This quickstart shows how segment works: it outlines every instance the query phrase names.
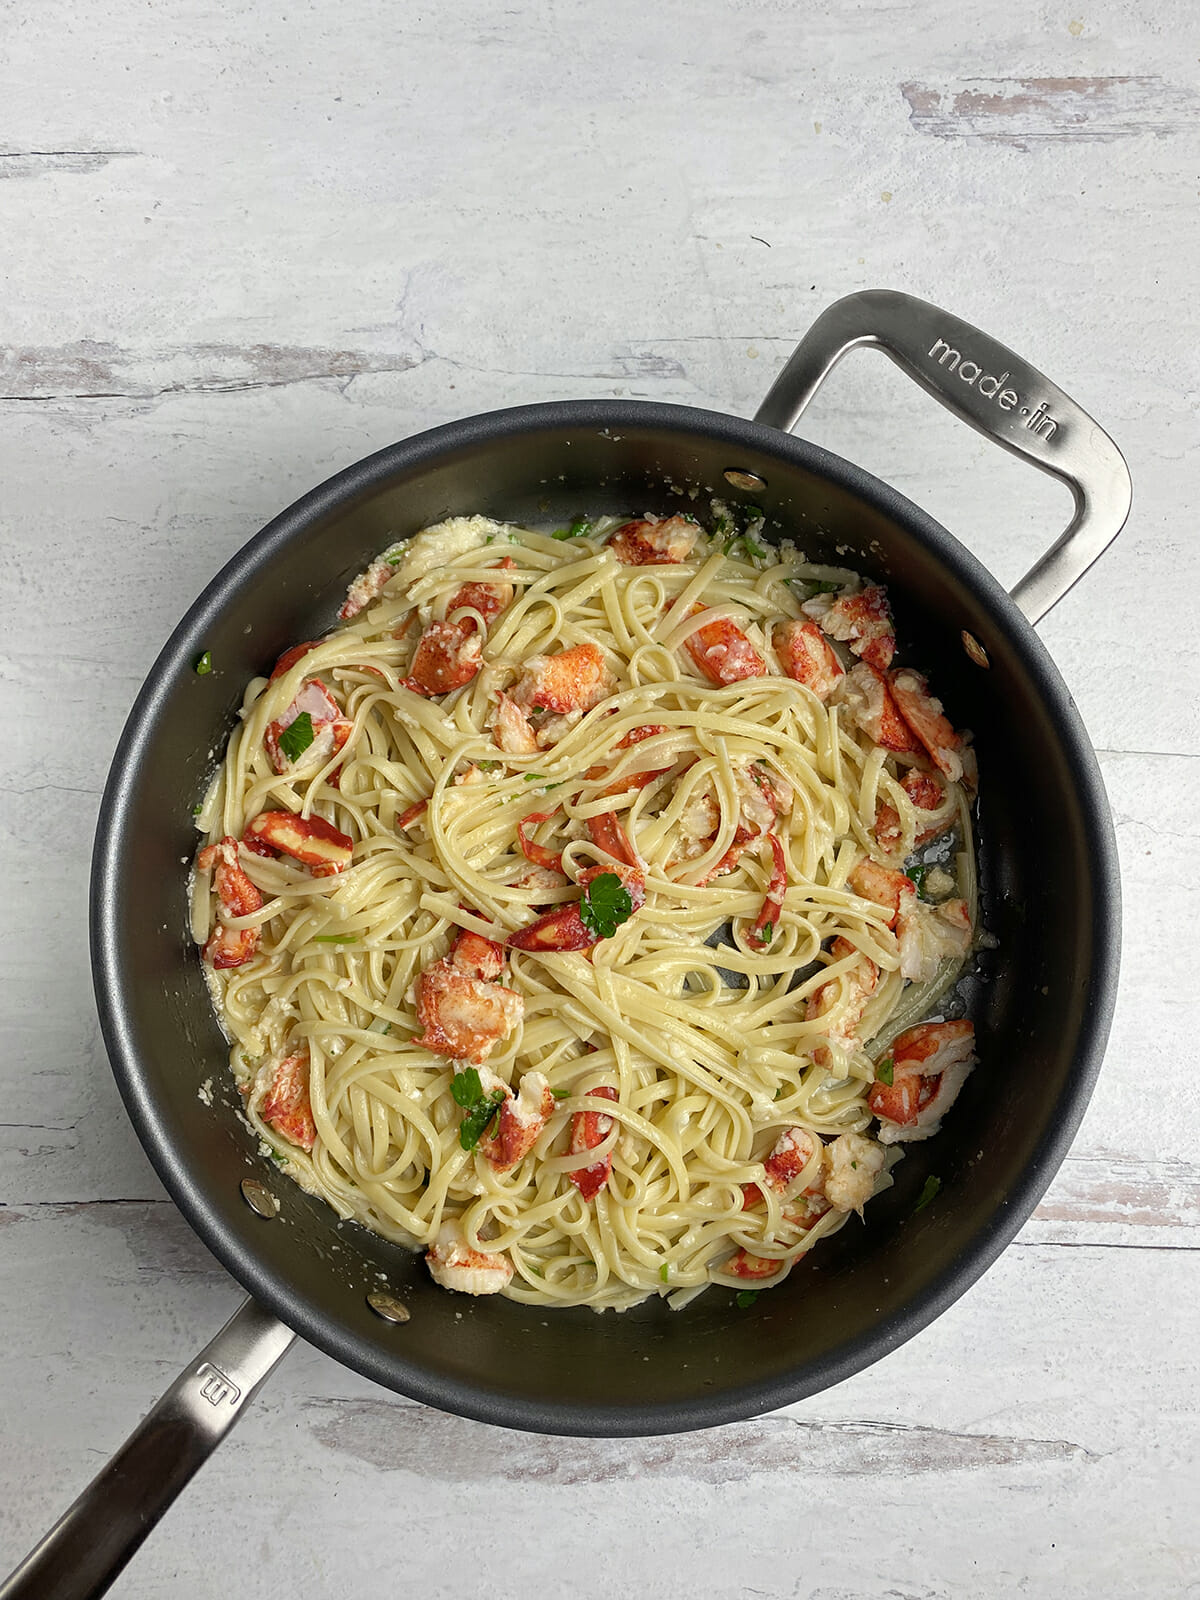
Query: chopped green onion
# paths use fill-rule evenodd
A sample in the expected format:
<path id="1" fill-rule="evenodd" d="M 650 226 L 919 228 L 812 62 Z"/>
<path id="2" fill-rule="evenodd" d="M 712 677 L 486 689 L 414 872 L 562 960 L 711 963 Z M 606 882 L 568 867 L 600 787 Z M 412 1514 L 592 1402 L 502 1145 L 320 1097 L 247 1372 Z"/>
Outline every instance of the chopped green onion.
<path id="1" fill-rule="evenodd" d="M 489 772 L 497 769 L 501 764 L 500 762 L 491 760 L 482 760 L 476 763 L 480 771 Z"/>
<path id="2" fill-rule="evenodd" d="M 669 1281 L 670 1267 L 669 1263 L 664 1263 L 660 1266 L 659 1273 L 660 1279 L 664 1284 Z"/>
<path id="3" fill-rule="evenodd" d="M 545 775 L 538 773 L 526 773 L 524 776 L 524 782 L 545 782 Z"/>
<path id="4" fill-rule="evenodd" d="M 358 936 L 353 934 L 328 934 L 313 936 L 313 942 L 337 944 L 348 944 L 357 942 Z"/>
<path id="5" fill-rule="evenodd" d="M 203 808 L 202 804 L 198 804 L 192 807 L 192 815 L 197 818 L 202 812 Z"/>
<path id="6" fill-rule="evenodd" d="M 926 1180 L 913 1212 L 914 1215 L 918 1213 L 932 1202 L 941 1189 L 941 1181 L 938 1177 L 930 1175 Z"/>
<path id="7" fill-rule="evenodd" d="M 199 676 L 209 675 L 213 670 L 211 651 L 206 650 L 194 661 L 194 672 Z"/>
<path id="8" fill-rule="evenodd" d="M 774 1102 L 780 1100 L 783 1096 L 785 1092 L 785 1086 L 781 1084 L 777 1088 L 773 1097 Z"/>
<path id="9" fill-rule="evenodd" d="M 748 1309 L 755 1304 L 759 1296 L 759 1292 L 752 1290 L 743 1290 L 738 1292 L 735 1298 L 735 1303 L 738 1308 L 743 1310 Z"/>
<path id="10" fill-rule="evenodd" d="M 572 1090 L 565 1088 L 556 1088 L 551 1091 L 553 1096 L 557 1100 L 562 1100 L 570 1097 Z"/>
<path id="11" fill-rule="evenodd" d="M 926 879 L 930 870 L 928 864 L 919 864 L 907 870 L 907 875 L 915 885 L 918 896 L 922 900 L 926 899 L 925 890 Z"/>
<path id="12" fill-rule="evenodd" d="M 894 1057 L 888 1056 L 879 1063 L 876 1070 L 876 1080 L 889 1087 L 893 1086 L 894 1080 Z"/>

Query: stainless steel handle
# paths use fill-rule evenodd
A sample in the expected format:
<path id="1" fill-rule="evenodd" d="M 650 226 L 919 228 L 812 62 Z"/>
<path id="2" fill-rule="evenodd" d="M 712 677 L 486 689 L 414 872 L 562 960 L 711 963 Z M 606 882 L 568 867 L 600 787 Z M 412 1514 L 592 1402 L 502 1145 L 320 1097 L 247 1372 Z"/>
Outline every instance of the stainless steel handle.
<path id="1" fill-rule="evenodd" d="M 951 412 L 999 445 L 1067 484 L 1075 499 L 1075 513 L 1064 534 L 1013 588 L 1012 597 L 1031 623 L 1036 623 L 1064 596 L 1122 530 L 1131 508 L 1132 487 L 1127 464 L 1114 442 L 1077 403 L 1016 354 L 971 325 L 929 303 L 898 291 L 868 290 L 849 295 L 828 308 L 805 335 L 757 411 L 756 420 L 789 432 L 837 362 L 856 346 L 875 346 Z"/>
<path id="2" fill-rule="evenodd" d="M 238 1420 L 245 1406 L 292 1343 L 293 1332 L 248 1298 L 212 1341 L 199 1353 L 45 1538 L 0 1587 L 0 1600 L 89 1600 L 104 1593 L 182 1489 Z"/>

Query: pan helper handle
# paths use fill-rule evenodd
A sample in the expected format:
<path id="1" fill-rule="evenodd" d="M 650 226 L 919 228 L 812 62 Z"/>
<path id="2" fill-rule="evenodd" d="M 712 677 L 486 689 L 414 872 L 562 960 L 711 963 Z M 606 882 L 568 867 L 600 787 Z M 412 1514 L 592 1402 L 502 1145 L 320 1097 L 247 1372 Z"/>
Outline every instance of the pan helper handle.
<path id="1" fill-rule="evenodd" d="M 1131 508 L 1132 488 L 1128 467 L 1114 442 L 1077 403 L 1016 354 L 971 325 L 929 303 L 898 291 L 872 290 L 853 293 L 829 307 L 805 335 L 758 410 L 755 420 L 790 432 L 832 368 L 853 348 L 874 345 L 951 412 L 1005 449 L 1064 482 L 1075 497 L 1075 514 L 1062 536 L 1011 591 L 1014 600 L 1031 624 L 1038 622 L 1084 574 L 1122 530 Z"/>
<path id="2" fill-rule="evenodd" d="M 192 1361 L 46 1537 L 0 1587 L 0 1600 L 90 1600 L 104 1594 L 156 1523 L 239 1418 L 245 1406 L 293 1342 L 294 1334 L 249 1298 L 210 1343 Z"/>

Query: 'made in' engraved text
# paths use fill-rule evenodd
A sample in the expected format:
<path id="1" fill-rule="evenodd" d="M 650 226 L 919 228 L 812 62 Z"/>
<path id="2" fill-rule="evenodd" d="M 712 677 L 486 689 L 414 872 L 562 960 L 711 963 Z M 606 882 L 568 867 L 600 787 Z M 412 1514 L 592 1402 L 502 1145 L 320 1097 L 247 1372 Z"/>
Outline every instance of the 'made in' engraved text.
<path id="1" fill-rule="evenodd" d="M 961 352 L 939 336 L 928 353 L 930 357 L 986 398 L 994 401 L 1001 410 L 1008 412 L 1019 410 L 1025 428 L 1048 440 L 1058 431 L 1059 423 L 1048 413 L 1044 400 L 1035 406 L 1022 405 L 1019 393 L 1010 387 L 1006 387 L 1010 374 L 1006 371 L 997 376 L 984 372 L 980 364 L 970 359 L 964 359 Z"/>
<path id="2" fill-rule="evenodd" d="M 201 1381 L 200 1396 L 215 1407 L 226 1403 L 236 1407 L 241 1396 L 241 1390 L 227 1375 L 214 1365 L 208 1362 L 202 1362 L 196 1370 L 196 1377 Z"/>

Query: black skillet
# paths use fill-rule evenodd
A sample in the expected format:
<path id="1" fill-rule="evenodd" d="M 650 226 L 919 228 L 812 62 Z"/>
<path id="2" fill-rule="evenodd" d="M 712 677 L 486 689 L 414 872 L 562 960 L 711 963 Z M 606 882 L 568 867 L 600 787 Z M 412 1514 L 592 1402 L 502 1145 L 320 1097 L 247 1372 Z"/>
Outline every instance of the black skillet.
<path id="1" fill-rule="evenodd" d="M 75 1600 L 102 1592 L 298 1334 L 357 1371 L 408 1397 L 473 1419 L 551 1434 L 662 1434 L 741 1419 L 809 1396 L 886 1355 L 948 1307 L 995 1259 L 1033 1210 L 1071 1144 L 1098 1071 L 1116 993 L 1120 891 L 1111 822 L 1094 755 L 1066 688 L 1032 628 L 1121 530 L 1130 506 L 1130 475 L 1116 446 L 1077 405 L 1020 358 L 962 321 L 902 293 L 855 293 L 826 310 L 797 349 L 753 421 L 676 406 L 599 400 L 535 405 L 474 417 L 392 445 L 314 489 L 250 541 L 214 579 L 169 639 L 138 697 L 119 744 L 99 815 L 91 908 L 93 966 L 101 1026 L 123 1099 L 152 1163 L 192 1226 L 251 1296 L 0 1592 L 0 1600 Z M 904 658 L 929 671 L 954 723 L 974 729 L 982 774 L 980 821 L 985 920 L 1000 946 L 972 1000 L 982 1060 L 942 1136 L 912 1149 L 893 1188 L 777 1289 L 740 1311 L 727 1290 L 712 1290 L 680 1314 L 656 1302 L 618 1316 L 571 1309 L 551 1315 L 500 1298 L 472 1301 L 436 1289 L 418 1258 L 336 1218 L 261 1160 L 242 1120 L 187 920 L 183 859 L 195 849 L 191 810 L 229 733 L 244 685 L 290 644 L 328 629 L 349 580 L 385 544 L 456 512 L 519 520 L 680 509 L 690 488 L 757 503 L 812 556 L 832 555 L 888 584 Z M 854 465 L 788 433 L 834 363 L 856 345 L 875 345 L 965 422 L 1072 487 L 1077 511 L 1067 531 L 1009 596 L 957 541 L 917 506 Z M 936 1202 L 914 1215 L 914 1203 L 931 1173 L 942 1181 Z M 207 649 L 216 670 L 197 677 L 192 664 Z"/>

